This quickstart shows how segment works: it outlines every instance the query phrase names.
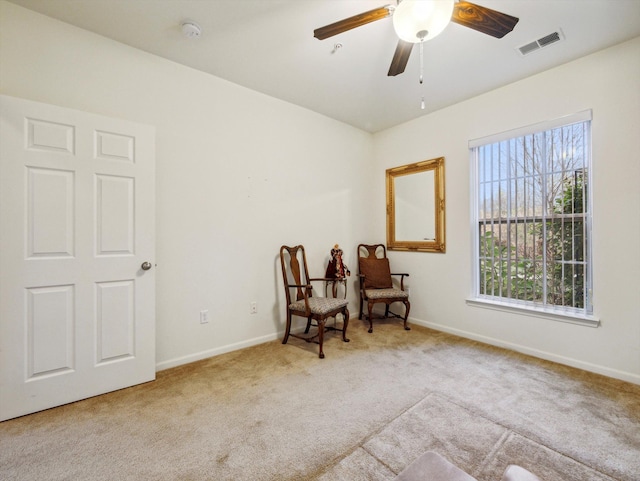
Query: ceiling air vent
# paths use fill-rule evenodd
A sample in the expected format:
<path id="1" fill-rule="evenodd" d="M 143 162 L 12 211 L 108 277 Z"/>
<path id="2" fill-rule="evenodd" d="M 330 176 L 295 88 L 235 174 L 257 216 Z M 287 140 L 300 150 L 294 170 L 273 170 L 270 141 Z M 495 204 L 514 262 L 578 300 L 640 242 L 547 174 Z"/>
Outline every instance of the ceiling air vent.
<path id="1" fill-rule="evenodd" d="M 522 46 L 518 47 L 518 50 L 523 56 L 562 40 L 562 36 L 560 30 L 554 32 Z"/>

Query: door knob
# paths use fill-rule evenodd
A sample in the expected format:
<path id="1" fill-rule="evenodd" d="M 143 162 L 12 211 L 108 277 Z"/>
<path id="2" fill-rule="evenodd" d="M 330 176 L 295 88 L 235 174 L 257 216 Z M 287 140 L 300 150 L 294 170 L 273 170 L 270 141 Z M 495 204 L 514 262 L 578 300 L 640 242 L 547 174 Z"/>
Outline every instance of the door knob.
<path id="1" fill-rule="evenodd" d="M 146 270 L 144 271 L 151 269 L 152 265 L 150 262 L 144 261 L 141 265 L 142 270 Z"/>

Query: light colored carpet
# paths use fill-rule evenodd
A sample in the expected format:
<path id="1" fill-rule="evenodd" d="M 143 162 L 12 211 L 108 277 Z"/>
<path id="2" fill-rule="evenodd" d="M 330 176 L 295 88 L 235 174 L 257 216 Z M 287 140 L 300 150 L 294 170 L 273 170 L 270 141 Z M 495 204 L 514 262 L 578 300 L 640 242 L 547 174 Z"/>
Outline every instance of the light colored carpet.
<path id="1" fill-rule="evenodd" d="M 350 480 L 389 480 L 426 450 L 435 450 L 481 481 L 498 480 L 508 464 L 520 464 L 547 481 L 638 481 L 640 470 L 640 387 L 416 326 L 405 332 L 398 321 L 378 321 L 370 335 L 364 322 L 353 319 L 349 331 L 350 343 L 343 343 L 337 333 L 325 336 L 325 360 L 317 359 L 317 346 L 292 338 L 287 346 L 275 341 L 158 373 L 157 381 L 6 422 L 0 424 L 0 480 Z"/>

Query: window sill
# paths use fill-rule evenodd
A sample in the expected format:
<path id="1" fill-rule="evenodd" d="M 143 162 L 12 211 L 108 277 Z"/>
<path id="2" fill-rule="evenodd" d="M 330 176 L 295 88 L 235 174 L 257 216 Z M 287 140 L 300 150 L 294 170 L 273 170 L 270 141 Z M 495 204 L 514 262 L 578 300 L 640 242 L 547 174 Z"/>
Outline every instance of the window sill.
<path id="1" fill-rule="evenodd" d="M 516 305 L 487 299 L 477 298 L 471 298 L 466 300 L 466 304 L 470 306 L 496 310 L 530 316 L 537 317 L 589 327 L 596 328 L 600 326 L 600 320 L 593 316 L 588 316 L 580 315 L 568 312 L 564 313 L 550 310 L 546 310 L 543 308 L 534 308 L 524 305 Z"/>

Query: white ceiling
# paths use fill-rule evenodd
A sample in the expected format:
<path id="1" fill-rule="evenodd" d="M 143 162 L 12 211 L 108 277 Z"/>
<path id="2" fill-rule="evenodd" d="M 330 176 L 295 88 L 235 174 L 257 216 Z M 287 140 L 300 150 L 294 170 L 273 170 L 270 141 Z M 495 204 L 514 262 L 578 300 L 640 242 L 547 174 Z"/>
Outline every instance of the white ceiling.
<path id="1" fill-rule="evenodd" d="M 397 42 L 390 17 L 322 41 L 313 38 L 313 29 L 396 1 L 392 0 L 9 0 L 14 3 L 123 43 L 211 74 L 260 92 L 304 107 L 370 132 L 382 130 L 640 35 L 640 0 L 474 0 L 478 4 L 520 18 L 514 30 L 500 40 L 456 24 L 450 24 L 441 35 L 424 44 L 425 81 L 419 85 L 419 47 L 415 46 L 404 74 L 388 78 L 387 73 Z M 517 48 L 560 29 L 564 40 L 522 57 Z M 181 23 L 188 18 L 203 27 L 200 39 L 187 39 L 181 35 Z M 425 110 L 419 108 L 422 96 L 425 100 Z M 335 51 L 334 45 L 339 42 L 343 47 Z"/>

